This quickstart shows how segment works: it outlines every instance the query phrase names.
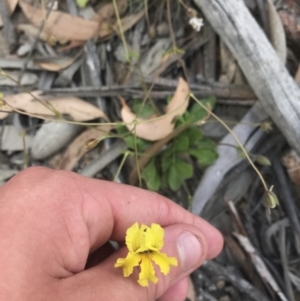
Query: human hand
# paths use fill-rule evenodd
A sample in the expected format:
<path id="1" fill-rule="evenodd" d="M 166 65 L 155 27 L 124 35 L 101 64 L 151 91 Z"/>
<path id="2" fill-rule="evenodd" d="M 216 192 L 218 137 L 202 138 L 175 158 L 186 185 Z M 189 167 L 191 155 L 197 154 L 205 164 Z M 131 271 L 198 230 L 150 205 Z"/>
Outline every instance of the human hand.
<path id="1" fill-rule="evenodd" d="M 221 250 L 223 243 L 222 235 L 204 220 L 191 214 L 171 201 L 155 193 L 132 187 L 109 182 L 86 178 L 70 172 L 52 170 L 39 167 L 34 167 L 21 172 L 2 187 L 0 191 L 0 300 L 19 301 L 55 300 L 78 301 L 107 300 L 111 301 L 130 300 L 145 300 L 180 301 L 185 299 L 188 285 L 187 276 L 207 259 L 215 257 Z M 127 247 L 122 247 L 115 252 L 107 242 L 111 240 L 124 242 L 126 230 L 136 222 L 146 224 L 157 223 L 165 229 L 165 242 L 162 251 L 178 259 L 178 267 L 172 267 L 169 274 L 165 276 L 157 272 L 158 281 L 156 285 L 151 284 L 147 287 L 141 287 L 137 282 L 138 277 L 135 273 L 128 278 L 124 278 L 121 269 L 113 267 L 118 258 L 127 256 Z"/>

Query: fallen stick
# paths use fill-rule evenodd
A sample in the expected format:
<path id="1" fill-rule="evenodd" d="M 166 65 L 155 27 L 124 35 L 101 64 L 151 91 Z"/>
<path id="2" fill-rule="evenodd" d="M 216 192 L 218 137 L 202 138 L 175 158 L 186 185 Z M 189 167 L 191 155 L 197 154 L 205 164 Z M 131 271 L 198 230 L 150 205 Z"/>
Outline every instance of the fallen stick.
<path id="1" fill-rule="evenodd" d="M 300 90 L 292 78 L 279 58 L 263 32 L 245 5 L 243 0 L 193 0 L 199 8 L 200 8 L 211 25 L 230 50 L 236 59 L 244 73 L 249 83 L 256 94 L 267 114 L 270 116 L 281 131 L 291 146 L 300 154 Z"/>

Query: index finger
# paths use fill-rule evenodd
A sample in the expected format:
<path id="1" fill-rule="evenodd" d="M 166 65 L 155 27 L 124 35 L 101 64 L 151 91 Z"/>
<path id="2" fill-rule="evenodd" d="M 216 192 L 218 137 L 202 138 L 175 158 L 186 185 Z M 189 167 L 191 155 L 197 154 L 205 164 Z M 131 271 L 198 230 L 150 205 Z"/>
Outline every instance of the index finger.
<path id="1" fill-rule="evenodd" d="M 223 243 L 223 238 L 219 231 L 207 222 L 201 218 L 192 214 L 172 201 L 156 193 L 127 185 L 84 178 L 78 175 L 72 174 L 72 177 L 76 178 L 79 187 L 81 191 L 88 191 L 88 194 L 84 196 L 84 201 L 88 209 L 86 217 L 87 221 L 92 220 L 90 229 L 91 231 L 103 228 L 108 224 L 108 219 L 113 220 L 113 225 L 108 229 L 106 234 L 113 240 L 119 241 L 124 240 L 126 231 L 130 226 L 136 222 L 146 224 L 157 223 L 164 227 L 178 223 L 184 223 L 193 225 L 201 229 L 205 236 L 209 247 L 208 252 L 208 259 L 216 256 L 221 250 Z M 94 242 L 99 246 L 104 243 L 102 238 Z M 91 206 L 91 198 L 97 200 L 96 206 Z M 109 206 L 103 206 L 104 203 L 109 204 Z"/>

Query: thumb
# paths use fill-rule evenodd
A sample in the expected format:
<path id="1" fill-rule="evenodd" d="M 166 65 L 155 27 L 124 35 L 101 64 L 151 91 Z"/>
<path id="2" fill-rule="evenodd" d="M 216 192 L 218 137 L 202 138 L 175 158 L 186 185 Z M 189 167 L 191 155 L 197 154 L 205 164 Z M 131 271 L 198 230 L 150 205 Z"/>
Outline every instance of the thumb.
<path id="1" fill-rule="evenodd" d="M 65 283 L 64 289 L 66 300 L 71 300 L 75 301 L 84 300 L 88 301 L 92 300 L 96 297 L 101 300 L 105 298 L 115 301 L 124 300 L 143 300 L 147 301 L 159 298 L 165 294 L 171 287 L 200 266 L 207 259 L 207 241 L 205 236 L 200 229 L 194 226 L 186 224 L 177 224 L 165 227 L 164 246 L 160 251 L 170 257 L 176 257 L 178 263 L 176 267 L 171 266 L 170 272 L 166 275 L 162 274 L 158 266 L 154 262 L 155 273 L 158 280 L 157 284 L 149 283 L 148 287 L 142 287 L 137 281 L 139 277 L 140 267 L 135 267 L 133 273 L 128 278 L 123 276 L 122 268 L 114 268 L 117 259 L 126 257 L 128 251 L 127 247 L 123 247 L 114 253 L 99 265 L 69 278 Z M 178 296 L 186 293 L 186 288 L 180 285 L 181 291 L 176 290 Z M 183 295 L 179 300 L 186 298 Z"/>

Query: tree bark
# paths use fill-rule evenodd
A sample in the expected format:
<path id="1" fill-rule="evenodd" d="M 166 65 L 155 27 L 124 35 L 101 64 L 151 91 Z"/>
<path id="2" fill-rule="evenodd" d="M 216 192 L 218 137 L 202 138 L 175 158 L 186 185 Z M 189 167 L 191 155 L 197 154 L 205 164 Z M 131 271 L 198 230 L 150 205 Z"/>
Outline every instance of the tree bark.
<path id="1" fill-rule="evenodd" d="M 194 0 L 195 4 L 200 8 L 211 25 L 231 51 L 239 64 L 252 88 L 256 94 L 266 112 L 272 119 L 284 135 L 291 146 L 300 154 L 300 90 L 278 57 L 276 53 L 263 32 L 244 4 L 243 0 Z"/>

